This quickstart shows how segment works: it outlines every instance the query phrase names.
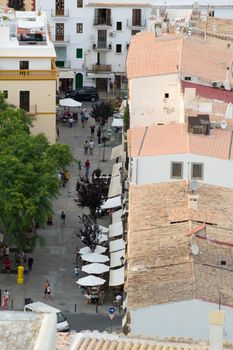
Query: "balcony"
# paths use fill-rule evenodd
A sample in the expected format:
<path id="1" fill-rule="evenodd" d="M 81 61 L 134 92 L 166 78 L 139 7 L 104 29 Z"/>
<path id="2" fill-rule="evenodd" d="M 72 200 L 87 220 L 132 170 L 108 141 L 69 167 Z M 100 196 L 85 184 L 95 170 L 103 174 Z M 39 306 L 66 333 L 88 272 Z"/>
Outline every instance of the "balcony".
<path id="1" fill-rule="evenodd" d="M 107 43 L 107 41 L 99 41 L 95 44 L 94 42 L 93 46 L 93 50 L 102 51 L 108 51 L 112 49 L 112 45 L 111 43 Z"/>
<path id="2" fill-rule="evenodd" d="M 106 27 L 110 27 L 112 26 L 112 22 L 111 18 L 104 18 L 100 17 L 98 18 L 94 18 L 93 25 L 93 26 Z"/>
<path id="3" fill-rule="evenodd" d="M 92 66 L 92 70 L 95 72 L 111 72 L 111 65 L 101 64 L 93 64 Z"/>
<path id="4" fill-rule="evenodd" d="M 56 67 L 60 69 L 69 69 L 71 66 L 71 62 L 67 60 L 63 60 L 58 58 L 58 60 L 56 62 Z"/>
<path id="5" fill-rule="evenodd" d="M 56 68 L 51 70 L 0 70 L 0 80 L 56 80 L 57 78 L 57 72 Z"/>
<path id="6" fill-rule="evenodd" d="M 132 28 L 130 29 L 145 28 L 146 26 L 146 19 L 136 20 L 138 21 L 129 20 L 128 18 L 127 23 L 127 27 Z"/>
<path id="7" fill-rule="evenodd" d="M 69 43 L 70 41 L 70 36 L 68 35 L 51 35 L 51 39 L 54 44 L 57 45 L 65 45 Z"/>
<path id="8" fill-rule="evenodd" d="M 69 9 L 51 9 L 51 17 L 69 17 Z"/>

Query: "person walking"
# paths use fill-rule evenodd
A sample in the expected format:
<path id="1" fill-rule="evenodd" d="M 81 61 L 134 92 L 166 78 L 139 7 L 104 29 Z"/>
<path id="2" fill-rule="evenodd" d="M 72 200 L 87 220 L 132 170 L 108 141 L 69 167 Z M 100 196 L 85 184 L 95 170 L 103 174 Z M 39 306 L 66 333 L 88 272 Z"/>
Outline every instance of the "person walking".
<path id="1" fill-rule="evenodd" d="M 94 138 L 95 126 L 96 125 L 92 125 L 91 127 L 90 125 L 91 133 L 91 138 Z"/>
<path id="2" fill-rule="evenodd" d="M 48 297 L 46 298 L 51 298 L 51 288 L 49 283 L 48 283 L 46 296 Z"/>
<path id="3" fill-rule="evenodd" d="M 85 174 L 87 178 L 89 175 L 91 165 L 89 159 L 87 159 L 85 163 Z"/>
<path id="4" fill-rule="evenodd" d="M 61 226 L 62 228 L 65 227 L 65 223 L 66 215 L 64 211 L 62 210 L 60 217 Z"/>
<path id="5" fill-rule="evenodd" d="M 34 260 L 32 256 L 31 255 L 28 259 L 28 263 L 27 261 L 28 265 L 28 270 L 31 271 L 32 269 L 33 262 Z"/>
<path id="6" fill-rule="evenodd" d="M 4 262 L 5 271 L 6 273 L 10 273 L 11 266 L 11 262 L 10 261 L 9 256 L 6 256 Z"/>
<path id="7" fill-rule="evenodd" d="M 78 166 L 79 176 L 83 175 L 82 174 L 82 163 L 80 159 L 78 162 Z"/>
<path id="8" fill-rule="evenodd" d="M 83 129 L 85 126 L 85 118 L 86 120 L 85 114 L 83 108 L 81 111 L 81 121 Z"/>
<path id="9" fill-rule="evenodd" d="M 91 155 L 93 155 L 94 143 L 92 139 L 91 139 L 89 143 L 90 156 Z"/>
<path id="10" fill-rule="evenodd" d="M 10 297 L 10 295 L 7 289 L 5 289 L 3 293 L 2 300 L 2 306 L 3 310 L 7 310 L 8 308 L 8 304 Z"/>
<path id="11" fill-rule="evenodd" d="M 89 145 L 87 139 L 84 143 L 84 154 L 88 154 Z"/>
<path id="12" fill-rule="evenodd" d="M 44 298 L 47 298 L 47 289 L 49 285 L 49 281 L 47 279 L 44 286 Z"/>
<path id="13" fill-rule="evenodd" d="M 77 265 L 74 269 L 74 273 L 76 278 L 80 277 L 79 276 L 79 268 Z"/>
<path id="14" fill-rule="evenodd" d="M 100 125 L 97 130 L 97 132 L 98 144 L 101 144 L 101 132 Z"/>

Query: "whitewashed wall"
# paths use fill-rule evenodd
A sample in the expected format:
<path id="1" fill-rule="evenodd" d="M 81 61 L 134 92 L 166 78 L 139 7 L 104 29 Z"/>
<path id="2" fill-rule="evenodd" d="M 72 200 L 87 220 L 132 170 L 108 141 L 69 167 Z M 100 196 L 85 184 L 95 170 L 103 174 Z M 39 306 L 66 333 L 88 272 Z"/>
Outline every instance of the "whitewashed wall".
<path id="1" fill-rule="evenodd" d="M 130 127 L 146 126 L 151 125 L 155 125 L 159 123 L 169 123 L 172 121 L 183 122 L 183 112 L 181 108 L 181 101 L 182 97 L 179 77 L 177 73 L 165 75 L 154 76 L 130 79 L 130 97 L 129 101 L 130 113 Z M 169 98 L 165 100 L 165 93 L 169 93 Z"/>
<path id="2" fill-rule="evenodd" d="M 22 57 L 20 58 L 0 58 L 0 69 L 3 70 L 19 70 L 20 68 L 20 63 L 18 62 L 25 60 L 25 61 L 29 61 L 29 69 L 34 70 L 50 70 L 51 68 L 51 58 L 32 58 Z M 39 50 L 38 52 L 38 57 L 39 55 Z"/>
<path id="3" fill-rule="evenodd" d="M 131 182 L 135 184 L 149 184 L 170 181 L 177 181 L 171 178 L 171 162 L 183 162 L 183 179 L 190 179 L 191 171 L 191 162 L 197 162 L 204 163 L 204 175 L 203 182 L 213 185 L 225 187 L 229 188 L 233 188 L 233 161 L 207 157 L 188 153 L 186 154 L 162 155 L 158 156 L 134 157 L 132 161 L 132 171 Z"/>
<path id="4" fill-rule="evenodd" d="M 195 339 L 199 338 L 202 339 L 208 339 L 209 335 L 208 316 L 209 311 L 218 310 L 218 305 L 213 303 L 206 302 L 197 300 L 186 301 L 159 305 L 129 310 L 131 314 L 131 335 L 138 335 L 166 337 L 191 337 Z M 221 306 L 221 310 L 225 311 L 224 339 L 231 340 L 233 339 L 233 308 L 225 306 Z"/>

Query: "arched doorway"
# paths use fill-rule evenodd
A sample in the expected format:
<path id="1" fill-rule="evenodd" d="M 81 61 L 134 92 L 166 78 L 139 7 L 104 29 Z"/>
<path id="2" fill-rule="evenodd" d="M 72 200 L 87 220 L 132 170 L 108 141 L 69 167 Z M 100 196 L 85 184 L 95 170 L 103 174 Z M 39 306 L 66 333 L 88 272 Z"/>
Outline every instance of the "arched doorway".
<path id="1" fill-rule="evenodd" d="M 81 73 L 77 73 L 76 76 L 75 83 L 76 89 L 84 87 L 83 86 L 83 75 Z"/>

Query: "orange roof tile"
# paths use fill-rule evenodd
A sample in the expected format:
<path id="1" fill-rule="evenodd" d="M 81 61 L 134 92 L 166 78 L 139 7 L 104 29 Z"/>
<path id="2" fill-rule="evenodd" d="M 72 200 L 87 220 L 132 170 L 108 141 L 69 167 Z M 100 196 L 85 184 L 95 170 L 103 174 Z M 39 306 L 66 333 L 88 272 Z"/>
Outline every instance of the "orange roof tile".
<path id="1" fill-rule="evenodd" d="M 159 75 L 177 72 L 179 68 L 181 47 L 182 42 L 181 37 L 175 36 L 166 36 L 155 38 L 154 33 L 148 32 L 143 32 L 132 37 L 128 54 L 127 59 L 127 72 L 128 78 L 144 76 Z"/>
<path id="2" fill-rule="evenodd" d="M 178 35 L 170 34 L 159 37 L 155 37 L 154 33 L 148 32 L 144 32 L 136 35 L 132 38 L 128 54 L 126 66 L 128 78 L 132 78 L 168 74 L 180 71 L 184 74 L 194 76 L 211 81 L 215 80 L 223 82 L 226 79 L 227 67 L 231 67 L 233 55 L 231 50 L 227 50 L 217 44 L 217 39 L 215 45 L 208 42 Z M 229 73 L 229 80 L 233 84 L 233 78 Z"/>
<path id="3" fill-rule="evenodd" d="M 215 129 L 211 130 L 211 135 L 201 135 L 189 133 L 187 131 L 187 126 L 184 124 L 169 124 L 167 125 L 156 125 L 147 127 L 135 128 L 131 128 L 128 133 L 129 141 L 130 139 L 129 152 L 130 156 L 134 157 L 139 156 L 155 156 L 169 154 L 174 154 L 191 153 L 211 157 L 229 160 L 233 160 L 233 146 L 231 141 L 232 133 L 230 130 Z"/>

